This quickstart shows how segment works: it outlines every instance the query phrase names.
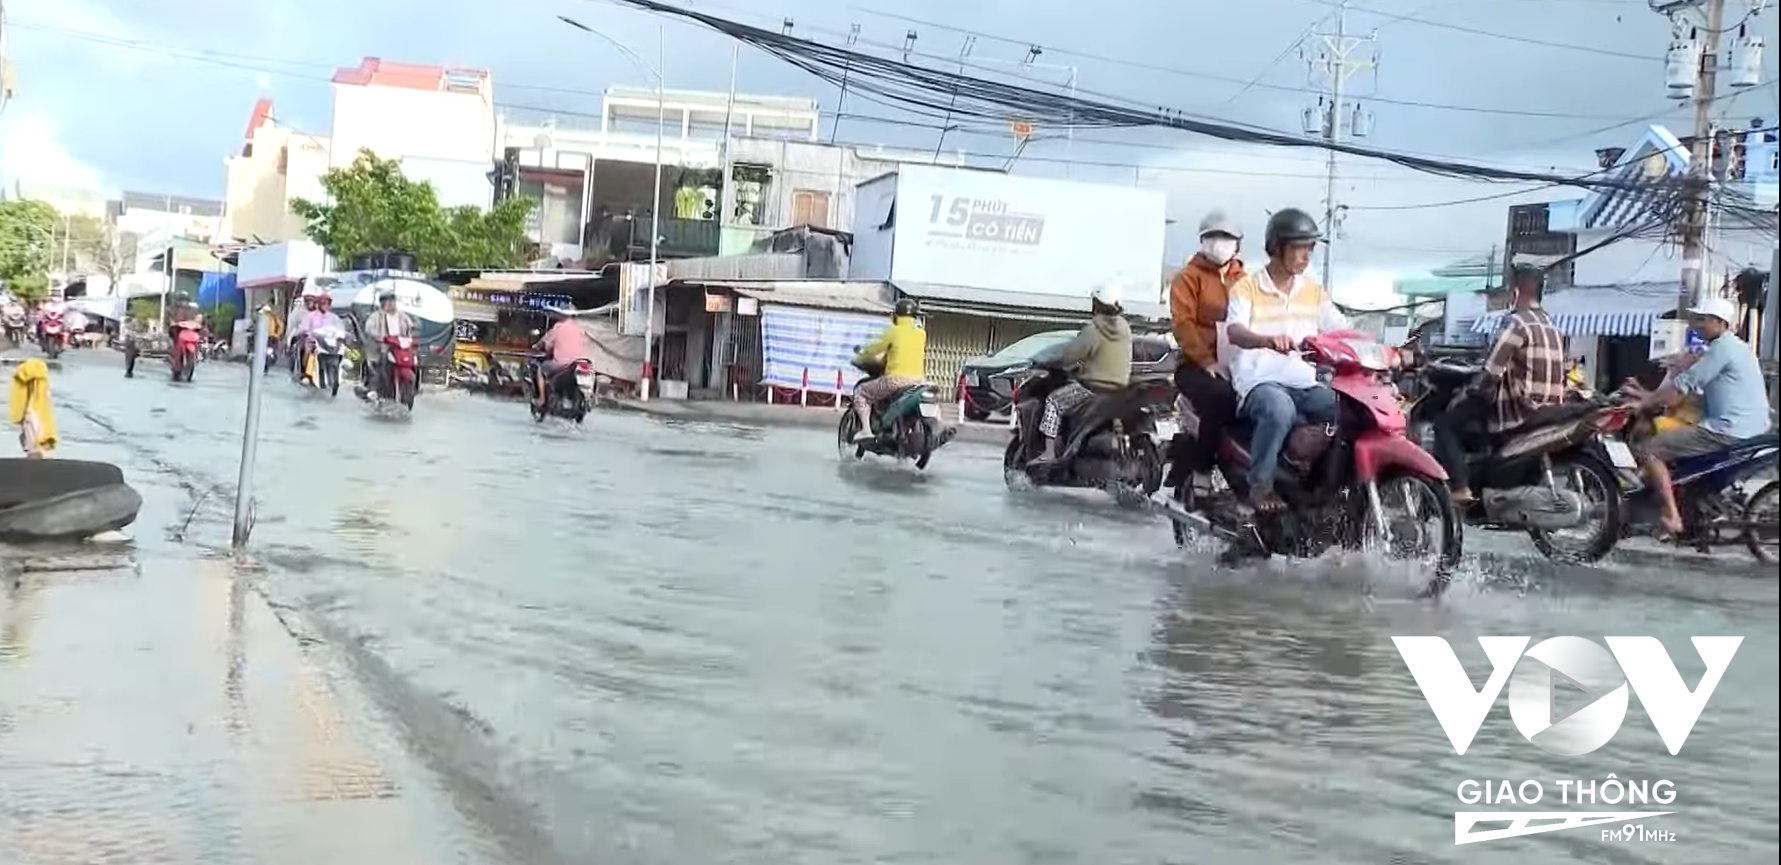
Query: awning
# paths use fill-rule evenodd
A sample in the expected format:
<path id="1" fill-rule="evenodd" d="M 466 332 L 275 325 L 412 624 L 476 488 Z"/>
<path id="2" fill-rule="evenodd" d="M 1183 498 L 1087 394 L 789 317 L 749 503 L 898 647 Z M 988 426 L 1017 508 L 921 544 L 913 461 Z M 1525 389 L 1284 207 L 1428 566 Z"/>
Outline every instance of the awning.
<path id="1" fill-rule="evenodd" d="M 1551 292 L 1542 303 L 1555 327 L 1566 336 L 1593 335 L 1615 337 L 1648 336 L 1654 323 L 1666 313 L 1675 310 L 1679 289 L 1676 283 L 1641 283 L 1623 286 L 1578 287 Z M 1479 317 L 1470 328 L 1475 333 L 1495 333 L 1509 311 L 1500 310 Z"/>
<path id="2" fill-rule="evenodd" d="M 921 300 L 924 310 L 1011 320 L 1068 323 L 1082 323 L 1089 315 L 1088 297 L 1082 296 L 1007 291 L 899 280 L 895 286 L 906 294 Z M 1125 298 L 1123 305 L 1128 316 L 1145 319 L 1168 320 L 1168 310 L 1160 303 L 1130 298 Z"/>
<path id="3" fill-rule="evenodd" d="M 718 280 L 688 278 L 676 281 L 675 285 L 727 290 L 741 296 L 754 298 L 764 303 L 881 315 L 889 314 L 892 310 L 890 284 L 875 280 Z"/>
<path id="4" fill-rule="evenodd" d="M 457 320 L 490 323 L 498 322 L 498 308 L 491 304 L 459 300 L 453 302 L 453 312 Z"/>

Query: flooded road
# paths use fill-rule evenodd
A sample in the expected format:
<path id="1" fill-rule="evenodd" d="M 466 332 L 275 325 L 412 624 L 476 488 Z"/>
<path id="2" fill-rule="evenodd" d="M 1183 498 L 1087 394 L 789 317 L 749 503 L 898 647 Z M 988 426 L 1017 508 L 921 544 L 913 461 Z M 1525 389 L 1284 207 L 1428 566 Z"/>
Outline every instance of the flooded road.
<path id="1" fill-rule="evenodd" d="M 376 696 L 412 750 L 450 787 L 463 814 L 525 863 L 1282 863 L 1761 862 L 1777 856 L 1777 582 L 1732 550 L 1713 568 L 1552 569 L 1520 541 L 1467 538 L 1493 554 L 1436 606 L 1403 600 L 1405 577 L 1357 560 L 1218 571 L 1205 556 L 1175 551 L 1163 523 L 1095 496 L 1005 492 L 996 450 L 959 444 L 940 453 L 926 476 L 877 462 L 839 465 L 830 433 L 671 423 L 621 412 L 596 412 L 583 430 L 534 426 L 521 405 L 425 391 L 409 423 L 378 421 L 348 395 L 330 405 L 272 376 L 265 404 L 253 553 L 266 567 L 268 594 L 298 610 Z M 1703 671 L 1689 636 L 1738 634 L 1747 638 L 1679 757 L 1669 755 L 1636 699 L 1614 741 L 1586 757 L 1558 758 L 1523 740 L 1499 705 L 1465 756 L 1456 756 L 1389 639 L 1410 634 L 1446 636 L 1477 684 L 1486 676 L 1477 635 L 1656 635 L 1691 686 Z M 193 544 L 225 544 L 239 447 L 245 368 L 206 363 L 191 386 L 173 386 L 153 361 L 127 381 L 113 352 L 75 352 L 54 379 L 58 404 L 114 431 L 121 443 L 184 478 L 201 501 L 184 536 Z M 1604 779 L 1608 773 L 1675 783 L 1677 814 L 1650 822 L 1677 834 L 1669 844 L 1607 842 L 1589 828 L 1456 848 L 1451 819 L 1462 779 L 1541 779 L 1556 811 L 1557 779 Z"/>

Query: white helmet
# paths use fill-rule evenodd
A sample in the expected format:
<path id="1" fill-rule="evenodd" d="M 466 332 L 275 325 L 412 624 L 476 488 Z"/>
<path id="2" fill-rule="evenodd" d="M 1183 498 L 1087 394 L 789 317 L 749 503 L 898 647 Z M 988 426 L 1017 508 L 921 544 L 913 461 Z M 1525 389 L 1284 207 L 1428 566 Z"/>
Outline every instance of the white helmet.
<path id="1" fill-rule="evenodd" d="M 1118 308 L 1122 307 L 1122 286 L 1117 283 L 1107 283 L 1096 287 L 1091 294 L 1091 301 L 1103 305 Z"/>

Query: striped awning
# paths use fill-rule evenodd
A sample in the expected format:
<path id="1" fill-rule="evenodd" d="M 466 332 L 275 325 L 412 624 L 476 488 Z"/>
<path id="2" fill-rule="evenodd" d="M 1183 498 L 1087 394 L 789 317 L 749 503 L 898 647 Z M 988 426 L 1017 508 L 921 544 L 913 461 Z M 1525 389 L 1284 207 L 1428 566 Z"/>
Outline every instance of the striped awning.
<path id="1" fill-rule="evenodd" d="M 1615 337 L 1648 336 L 1654 324 L 1661 316 L 1675 308 L 1677 294 L 1675 289 L 1664 284 L 1642 284 L 1635 287 L 1610 286 L 1573 288 L 1554 292 L 1543 303 L 1556 329 L 1568 336 L 1589 335 Z M 1489 334 L 1500 328 L 1509 311 L 1502 310 L 1486 314 L 1473 322 L 1471 329 L 1474 333 Z"/>

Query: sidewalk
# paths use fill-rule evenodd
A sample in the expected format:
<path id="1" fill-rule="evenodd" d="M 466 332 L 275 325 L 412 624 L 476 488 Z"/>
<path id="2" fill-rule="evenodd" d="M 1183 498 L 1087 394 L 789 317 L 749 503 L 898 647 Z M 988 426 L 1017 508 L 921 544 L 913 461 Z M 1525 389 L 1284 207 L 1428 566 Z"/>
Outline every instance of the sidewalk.
<path id="1" fill-rule="evenodd" d="M 785 426 L 826 429 L 832 432 L 838 425 L 839 413 L 832 407 L 809 407 L 748 402 L 667 400 L 657 399 L 646 402 L 602 399 L 599 408 L 613 408 L 690 422 L 725 423 L 759 426 Z M 955 409 L 942 404 L 942 419 L 960 429 L 953 441 L 1006 447 L 1011 428 L 1004 423 L 966 422 L 958 425 Z"/>
<path id="2" fill-rule="evenodd" d="M 230 558 L 163 539 L 185 521 L 190 504 L 172 477 L 142 464 L 77 413 L 59 413 L 65 455 L 118 462 L 145 499 L 139 522 L 125 530 L 138 543 L 111 547 L 80 545 L 30 550 L 0 545 L 0 861 L 9 865 L 70 865 L 103 862 L 154 863 L 449 863 L 489 861 L 435 787 L 351 687 L 303 649 Z"/>

